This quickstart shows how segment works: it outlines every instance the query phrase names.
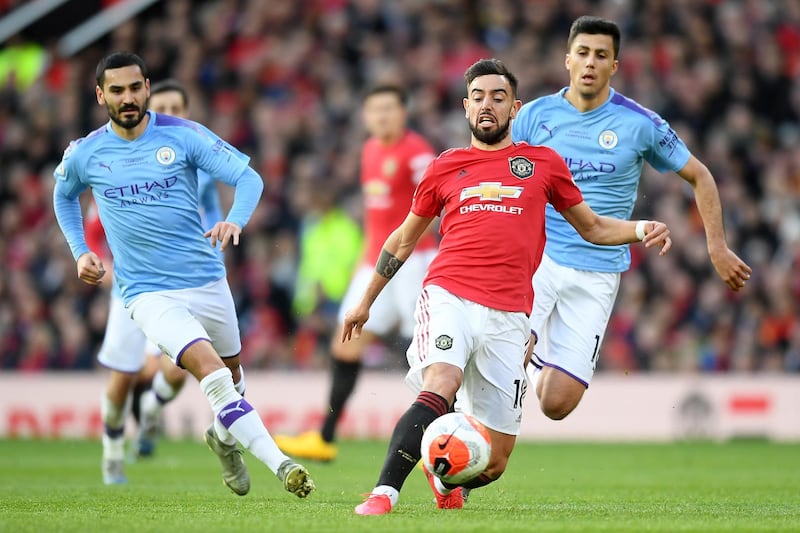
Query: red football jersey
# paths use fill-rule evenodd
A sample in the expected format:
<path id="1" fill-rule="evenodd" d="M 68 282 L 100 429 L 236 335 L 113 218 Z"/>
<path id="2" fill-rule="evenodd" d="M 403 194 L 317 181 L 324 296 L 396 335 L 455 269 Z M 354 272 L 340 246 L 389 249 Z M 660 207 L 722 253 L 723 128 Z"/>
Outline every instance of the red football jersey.
<path id="1" fill-rule="evenodd" d="M 414 191 L 428 165 L 435 155 L 429 143 L 420 135 L 408 129 L 403 137 L 396 143 L 390 146 L 383 145 L 375 138 L 368 139 L 364 144 L 361 157 L 361 181 L 364 200 L 365 248 L 363 262 L 374 266 L 388 236 L 404 221 L 409 211 Z M 421 250 L 435 248 L 437 244 L 435 235 L 426 235 L 419 242 L 416 249 Z"/>
<path id="2" fill-rule="evenodd" d="M 441 240 L 438 254 L 430 266 L 424 285 L 435 284 L 456 295 L 491 308 L 505 311 L 530 313 L 533 301 L 532 276 L 540 263 L 545 243 L 545 205 L 549 202 L 559 211 L 580 203 L 583 198 L 562 158 L 552 149 L 520 142 L 498 151 L 485 151 L 473 147 L 446 151 L 431 163 L 417 189 L 412 206 L 413 213 L 425 217 L 437 216 L 444 210 L 440 226 Z"/>

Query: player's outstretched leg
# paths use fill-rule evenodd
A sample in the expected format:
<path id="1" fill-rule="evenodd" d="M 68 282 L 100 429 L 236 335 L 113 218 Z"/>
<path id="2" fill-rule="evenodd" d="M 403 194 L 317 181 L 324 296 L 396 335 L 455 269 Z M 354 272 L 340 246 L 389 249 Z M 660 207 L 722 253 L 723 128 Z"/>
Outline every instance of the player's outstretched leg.
<path id="1" fill-rule="evenodd" d="M 230 446 L 234 439 L 269 467 L 274 474 L 280 479 L 287 491 L 301 498 L 308 496 L 315 488 L 314 483 L 306 469 L 289 458 L 278 448 L 256 411 L 234 388 L 231 372 L 226 366 L 211 372 L 200 380 L 200 387 L 210 402 L 215 415 L 213 431 L 205 434 L 214 436 L 216 440 Z M 221 454 L 214 450 L 222 460 Z"/>

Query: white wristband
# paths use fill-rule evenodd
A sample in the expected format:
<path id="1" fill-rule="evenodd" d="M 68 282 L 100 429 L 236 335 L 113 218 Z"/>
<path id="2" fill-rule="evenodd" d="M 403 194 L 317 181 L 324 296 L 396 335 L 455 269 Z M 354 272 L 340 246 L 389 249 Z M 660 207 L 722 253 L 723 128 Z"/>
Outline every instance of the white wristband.
<path id="1" fill-rule="evenodd" d="M 647 220 L 639 220 L 635 227 L 635 234 L 639 241 L 642 241 L 645 237 L 646 233 L 645 231 L 645 227 L 648 222 Z"/>

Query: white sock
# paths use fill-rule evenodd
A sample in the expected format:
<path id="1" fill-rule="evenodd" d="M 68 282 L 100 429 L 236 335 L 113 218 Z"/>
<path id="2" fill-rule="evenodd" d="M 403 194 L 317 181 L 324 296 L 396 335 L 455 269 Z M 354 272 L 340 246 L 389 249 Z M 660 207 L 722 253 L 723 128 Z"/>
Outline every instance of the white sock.
<path id="1" fill-rule="evenodd" d="M 213 425 L 214 431 L 218 439 L 222 442 L 227 445 L 231 445 L 237 443 L 236 439 L 225 427 L 219 419 L 215 416 L 213 421 Z"/>
<path id="2" fill-rule="evenodd" d="M 112 437 L 104 433 L 102 437 L 103 453 L 103 459 L 114 460 L 122 460 L 125 456 L 124 446 L 125 442 L 124 436 Z"/>
<path id="3" fill-rule="evenodd" d="M 215 417 L 215 431 L 217 427 L 216 420 L 247 449 L 270 468 L 275 474 L 282 462 L 289 458 L 280 450 L 265 427 L 259 415 L 252 407 L 234 388 L 230 370 L 225 368 L 214 371 L 200 381 L 201 388 L 211 404 Z"/>
<path id="4" fill-rule="evenodd" d="M 101 414 L 104 425 L 104 431 L 102 436 L 103 452 L 103 459 L 118 460 L 124 459 L 124 445 L 125 441 L 124 432 L 124 422 L 126 417 L 129 401 L 122 406 L 118 406 L 114 404 L 109 400 L 108 396 L 104 393 L 101 399 Z"/>
<path id="5" fill-rule="evenodd" d="M 438 492 L 443 495 L 447 495 L 451 493 L 453 489 L 448 488 L 444 486 L 441 480 L 441 479 L 434 475 L 433 478 L 434 484 Z"/>
<path id="6" fill-rule="evenodd" d="M 240 364 L 239 368 L 240 380 L 234 384 L 235 389 L 240 395 L 244 396 L 246 388 L 245 383 L 243 367 Z"/>
<path id="7" fill-rule="evenodd" d="M 162 371 L 158 370 L 156 374 L 154 375 L 152 383 L 152 390 L 158 398 L 160 403 L 164 404 L 174 399 L 178 391 L 171 386 L 166 380 Z"/>
<path id="8" fill-rule="evenodd" d="M 159 399 L 157 393 L 151 388 L 142 393 L 139 402 L 141 416 L 144 418 L 154 418 L 158 416 L 162 409 L 163 405 Z"/>
<path id="9" fill-rule="evenodd" d="M 386 495 L 389 497 L 392 507 L 396 505 L 399 499 L 399 491 L 393 487 L 386 485 L 381 485 L 374 488 L 371 492 L 373 494 L 381 494 Z"/>

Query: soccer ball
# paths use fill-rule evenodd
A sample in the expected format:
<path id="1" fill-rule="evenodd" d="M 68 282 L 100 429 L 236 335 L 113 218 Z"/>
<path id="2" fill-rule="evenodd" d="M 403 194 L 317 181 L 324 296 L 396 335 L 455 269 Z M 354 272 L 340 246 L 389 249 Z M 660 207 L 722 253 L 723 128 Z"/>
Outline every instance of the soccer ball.
<path id="1" fill-rule="evenodd" d="M 464 483 L 478 476 L 488 465 L 491 453 L 491 445 L 490 436 L 485 426 L 472 416 L 457 412 L 444 414 L 432 422 L 425 430 L 421 444 L 422 461 L 428 470 L 446 483 L 457 484 Z"/>

